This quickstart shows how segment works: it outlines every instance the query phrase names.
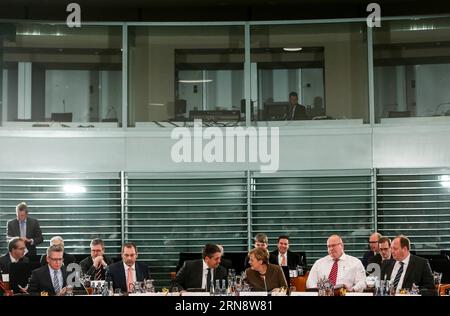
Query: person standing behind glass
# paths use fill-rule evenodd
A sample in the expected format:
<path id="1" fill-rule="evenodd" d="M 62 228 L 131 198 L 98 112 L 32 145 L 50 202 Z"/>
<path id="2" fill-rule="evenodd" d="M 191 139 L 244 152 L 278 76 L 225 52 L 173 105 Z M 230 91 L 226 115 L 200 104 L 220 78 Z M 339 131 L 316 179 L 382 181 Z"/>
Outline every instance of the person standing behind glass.
<path id="1" fill-rule="evenodd" d="M 289 104 L 290 102 L 289 110 L 287 116 L 287 120 L 309 120 L 308 116 L 306 112 L 306 107 L 298 103 L 298 94 L 295 92 L 291 92 L 289 95 Z"/>
<path id="2" fill-rule="evenodd" d="M 287 282 L 283 272 L 279 265 L 271 264 L 269 262 L 269 253 L 267 250 L 260 248 L 255 248 L 250 250 L 248 254 L 250 266 L 252 266 L 245 271 L 246 275 L 246 280 L 250 286 L 253 291 L 271 291 L 279 289 L 283 287 L 287 289 Z"/>
<path id="3" fill-rule="evenodd" d="M 17 218 L 12 220 L 8 221 L 7 226 L 7 236 L 8 240 L 15 237 L 20 237 L 24 239 L 26 243 L 26 247 L 25 256 L 37 256 L 36 246 L 43 242 L 43 237 L 41 229 L 38 220 L 28 217 L 28 205 L 24 202 L 20 202 L 16 207 L 16 214 Z"/>

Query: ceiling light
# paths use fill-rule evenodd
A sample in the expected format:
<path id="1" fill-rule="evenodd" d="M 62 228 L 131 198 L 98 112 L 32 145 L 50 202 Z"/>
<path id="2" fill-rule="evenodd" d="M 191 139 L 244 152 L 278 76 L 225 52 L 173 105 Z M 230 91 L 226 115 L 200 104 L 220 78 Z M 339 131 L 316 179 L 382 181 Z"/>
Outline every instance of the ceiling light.
<path id="1" fill-rule="evenodd" d="M 291 52 L 297 52 L 302 50 L 302 48 L 300 47 L 296 48 L 283 48 L 284 51 Z"/>
<path id="2" fill-rule="evenodd" d="M 86 193 L 86 188 L 82 186 L 78 185 L 64 185 L 63 189 L 65 193 L 69 194 Z"/>

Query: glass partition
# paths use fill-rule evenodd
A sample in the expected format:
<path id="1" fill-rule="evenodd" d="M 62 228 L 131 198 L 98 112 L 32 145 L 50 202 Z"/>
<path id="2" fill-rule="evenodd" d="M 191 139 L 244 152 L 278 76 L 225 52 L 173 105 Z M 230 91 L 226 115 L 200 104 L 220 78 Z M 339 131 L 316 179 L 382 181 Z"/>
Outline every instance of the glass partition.
<path id="1" fill-rule="evenodd" d="M 392 118 L 415 117 L 450 116 L 450 93 L 448 87 L 450 83 L 450 22 L 448 18 L 438 19 L 418 19 L 395 21 L 382 21 L 382 28 L 374 28 L 374 77 L 376 122 L 389 122 Z"/>
<path id="2" fill-rule="evenodd" d="M 183 122 L 201 119 L 205 122 L 242 122 L 241 106 L 244 95 L 244 26 L 192 26 L 142 27 L 129 27 L 129 126 L 145 126 L 154 121 L 158 124 L 165 121 L 178 122 Z"/>
<path id="3" fill-rule="evenodd" d="M 253 120 L 274 121 L 333 119 L 361 119 L 368 122 L 368 91 L 366 27 L 364 23 L 336 23 L 328 24 L 294 25 L 275 25 L 251 26 L 251 52 L 252 86 L 258 89 L 252 89 Z"/>
<path id="4" fill-rule="evenodd" d="M 3 126 L 10 126 L 28 124 L 51 127 L 55 126 L 72 127 L 88 122 L 103 122 L 116 127 L 121 121 L 122 87 L 122 26 L 83 26 L 79 28 L 70 28 L 63 24 L 0 24 L 1 32 L 0 56 L 2 72 L 2 114 Z"/>

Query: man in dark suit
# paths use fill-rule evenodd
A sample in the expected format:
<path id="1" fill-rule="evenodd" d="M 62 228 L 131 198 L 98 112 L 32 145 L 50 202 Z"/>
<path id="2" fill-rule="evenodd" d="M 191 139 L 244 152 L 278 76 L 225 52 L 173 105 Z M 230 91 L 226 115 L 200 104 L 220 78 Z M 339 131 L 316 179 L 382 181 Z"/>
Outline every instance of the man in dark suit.
<path id="1" fill-rule="evenodd" d="M 365 269 L 366 269 L 370 259 L 375 256 L 379 253 L 379 239 L 382 237 L 380 233 L 375 232 L 370 235 L 369 240 L 369 246 L 370 250 L 365 253 L 364 253 L 363 257 L 361 260 Z"/>
<path id="2" fill-rule="evenodd" d="M 216 280 L 225 280 L 227 277 L 227 271 L 224 267 L 220 265 L 222 253 L 220 248 L 216 245 L 208 244 L 203 248 L 202 255 L 203 259 L 185 261 L 182 267 L 178 272 L 176 276 L 176 283 L 182 290 L 197 289 L 202 289 L 209 292 Z"/>
<path id="3" fill-rule="evenodd" d="M 122 261 L 109 265 L 106 271 L 106 281 L 113 283 L 113 288 L 115 289 L 119 288 L 121 291 L 130 293 L 134 291 L 134 282 L 141 282 L 150 278 L 148 266 L 142 263 L 136 261 L 138 257 L 138 253 L 136 245 L 131 242 L 123 244 L 121 253 Z"/>
<path id="4" fill-rule="evenodd" d="M 408 238 L 402 235 L 400 235 L 393 240 L 391 246 L 393 261 L 386 261 L 386 264 L 382 264 L 381 269 L 381 277 L 388 279 L 391 281 L 397 293 L 402 289 L 411 289 L 414 284 L 418 286 L 422 295 L 436 295 L 434 280 L 430 266 L 426 259 L 410 254 L 410 242 Z"/>
<path id="5" fill-rule="evenodd" d="M 50 239 L 50 246 L 54 245 L 58 245 L 62 247 L 63 249 L 63 263 L 66 267 L 71 263 L 76 263 L 76 259 L 74 255 L 67 253 L 64 249 L 64 241 L 62 237 L 58 236 L 55 236 Z M 43 266 L 47 264 L 46 256 L 48 256 L 45 254 L 41 256 L 41 260 L 40 261 Z"/>
<path id="6" fill-rule="evenodd" d="M 0 258 L 0 273 L 5 274 L 10 274 L 10 263 L 23 262 L 28 263 L 29 261 L 27 257 L 24 257 L 25 249 L 26 249 L 25 245 L 25 241 L 21 238 L 17 237 L 13 237 L 9 242 L 8 247 L 9 252 Z"/>
<path id="7" fill-rule="evenodd" d="M 275 250 L 270 253 L 270 257 L 269 261 L 270 263 L 282 266 L 287 266 L 289 270 L 295 270 L 299 266 L 303 266 L 303 262 L 301 260 L 300 256 L 294 253 L 289 250 L 289 237 L 284 235 L 285 236 L 279 236 L 277 244 L 277 250 Z"/>
<path id="8" fill-rule="evenodd" d="M 291 92 L 289 95 L 289 102 L 290 104 L 289 111 L 287 114 L 287 120 L 305 120 L 309 119 L 307 114 L 306 111 L 306 107 L 298 103 L 298 94 L 295 92 Z"/>
<path id="9" fill-rule="evenodd" d="M 385 237 L 381 237 L 379 240 L 379 253 L 378 253 L 374 256 L 372 256 L 369 260 L 369 265 L 373 263 L 377 264 L 380 266 L 387 261 L 392 260 L 393 260 L 391 254 L 391 241 L 389 238 Z"/>
<path id="10" fill-rule="evenodd" d="M 47 295 L 51 296 L 58 295 L 64 295 L 66 291 L 67 279 L 67 273 L 65 268 L 63 265 L 63 247 L 59 246 L 50 246 L 47 250 L 47 265 L 34 270 L 32 273 L 28 291 L 32 295 Z"/>
<path id="11" fill-rule="evenodd" d="M 28 217 L 28 205 L 24 202 L 20 202 L 16 207 L 16 212 L 17 218 L 12 220 L 8 221 L 7 226 L 7 235 L 8 239 L 15 237 L 21 237 L 25 239 L 27 251 L 24 253 L 28 256 L 36 256 L 36 246 L 43 242 L 43 238 L 41 229 L 38 220 Z"/>
<path id="12" fill-rule="evenodd" d="M 106 275 L 106 270 L 108 266 L 113 263 L 112 260 L 108 259 L 104 254 L 105 250 L 104 242 L 101 239 L 97 238 L 91 241 L 90 246 L 91 252 L 91 256 L 84 259 L 80 262 L 80 265 L 83 273 L 91 276 L 91 280 L 104 280 Z"/>

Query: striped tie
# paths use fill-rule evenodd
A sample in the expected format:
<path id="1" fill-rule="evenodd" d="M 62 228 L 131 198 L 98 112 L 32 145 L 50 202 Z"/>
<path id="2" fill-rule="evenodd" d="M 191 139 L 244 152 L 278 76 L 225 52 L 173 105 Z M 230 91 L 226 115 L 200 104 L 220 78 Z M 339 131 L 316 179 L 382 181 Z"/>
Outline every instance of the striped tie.
<path id="1" fill-rule="evenodd" d="M 339 259 L 334 259 L 334 262 L 332 267 L 328 278 L 330 282 L 334 285 L 336 285 L 338 269 L 338 263 Z"/>
<path id="2" fill-rule="evenodd" d="M 398 285 L 403 272 L 404 263 L 402 262 L 398 262 L 400 263 L 400 267 L 395 277 L 393 285 L 394 285 L 394 289 L 398 289 L 397 288 Z"/>
<path id="3" fill-rule="evenodd" d="M 55 293 L 56 294 L 58 294 L 60 292 L 61 288 L 60 283 L 59 285 L 58 274 L 56 270 L 54 270 L 53 282 Z"/>

